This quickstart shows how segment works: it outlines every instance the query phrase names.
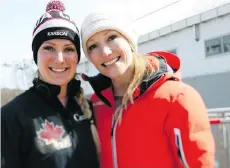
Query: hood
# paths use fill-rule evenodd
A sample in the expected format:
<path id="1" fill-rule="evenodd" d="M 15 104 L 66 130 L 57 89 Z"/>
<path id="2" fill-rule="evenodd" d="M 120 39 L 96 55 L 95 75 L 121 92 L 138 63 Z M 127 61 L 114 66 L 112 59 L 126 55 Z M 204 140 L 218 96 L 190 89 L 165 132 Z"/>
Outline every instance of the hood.
<path id="1" fill-rule="evenodd" d="M 148 54 L 157 58 L 158 62 L 158 67 L 159 71 L 155 74 L 147 78 L 145 78 L 139 87 L 134 93 L 133 96 L 134 99 L 142 95 L 143 93 L 151 88 L 154 88 L 165 82 L 167 80 L 181 80 L 180 69 L 180 61 L 179 57 L 174 54 L 168 52 L 162 51 L 156 51 L 148 53 Z M 81 74 L 83 80 L 88 81 L 93 89 L 96 95 L 107 105 L 111 107 L 111 104 L 101 92 L 111 87 L 112 83 L 111 84 L 111 79 L 99 73 L 96 76 L 90 77 L 84 74 Z"/>
<path id="2" fill-rule="evenodd" d="M 162 57 L 165 61 L 165 64 L 167 64 L 167 67 L 172 69 L 173 71 L 173 72 L 172 76 L 179 80 L 181 80 L 180 60 L 178 56 L 172 53 L 163 51 L 153 51 L 155 52 L 151 52 L 147 54 L 154 56 L 158 56 Z M 163 62 L 162 66 L 164 64 Z"/>

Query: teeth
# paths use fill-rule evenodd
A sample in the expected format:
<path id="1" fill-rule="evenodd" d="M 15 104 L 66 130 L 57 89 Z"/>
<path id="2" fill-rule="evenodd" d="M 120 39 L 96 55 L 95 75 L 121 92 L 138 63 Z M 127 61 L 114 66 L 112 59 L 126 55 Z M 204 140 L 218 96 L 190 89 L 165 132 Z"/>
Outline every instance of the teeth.
<path id="1" fill-rule="evenodd" d="M 58 69 L 54 68 L 50 68 L 54 71 L 57 72 L 62 72 L 66 70 L 66 68 Z"/>
<path id="2" fill-rule="evenodd" d="M 116 62 L 119 58 L 120 57 L 116 58 L 108 62 L 107 62 L 103 64 L 107 66 L 112 64 Z"/>

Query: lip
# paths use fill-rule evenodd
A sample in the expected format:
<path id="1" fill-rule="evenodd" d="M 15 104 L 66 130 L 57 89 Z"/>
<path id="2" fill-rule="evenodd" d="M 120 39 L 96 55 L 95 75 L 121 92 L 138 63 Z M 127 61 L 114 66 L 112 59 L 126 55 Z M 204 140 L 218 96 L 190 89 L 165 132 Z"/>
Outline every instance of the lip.
<path id="1" fill-rule="evenodd" d="M 105 62 L 101 64 L 102 66 L 107 67 L 114 64 L 115 63 L 120 60 L 121 56 L 117 56 L 119 57 L 114 58 L 109 61 Z"/>
<path id="2" fill-rule="evenodd" d="M 67 67 L 59 68 L 49 67 L 49 68 L 52 72 L 59 73 L 67 71 L 69 68 Z"/>

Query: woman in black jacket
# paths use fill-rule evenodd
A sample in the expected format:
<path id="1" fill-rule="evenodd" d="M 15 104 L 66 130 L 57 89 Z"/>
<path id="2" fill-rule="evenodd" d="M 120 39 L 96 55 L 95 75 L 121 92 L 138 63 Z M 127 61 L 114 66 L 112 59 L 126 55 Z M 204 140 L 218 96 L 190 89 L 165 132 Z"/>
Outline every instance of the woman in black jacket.
<path id="1" fill-rule="evenodd" d="M 79 33 L 76 26 L 64 12 L 64 5 L 59 1 L 55 0 L 48 3 L 45 14 L 38 20 L 33 33 L 33 38 L 32 47 L 34 60 L 38 67 L 38 77 L 34 79 L 32 87 L 1 108 L 1 160 L 2 168 L 99 168 L 98 157 L 98 138 L 92 113 L 91 107 L 83 95 L 83 91 L 80 86 L 80 81 L 75 79 L 76 69 L 78 63 L 80 59 L 80 46 Z"/>

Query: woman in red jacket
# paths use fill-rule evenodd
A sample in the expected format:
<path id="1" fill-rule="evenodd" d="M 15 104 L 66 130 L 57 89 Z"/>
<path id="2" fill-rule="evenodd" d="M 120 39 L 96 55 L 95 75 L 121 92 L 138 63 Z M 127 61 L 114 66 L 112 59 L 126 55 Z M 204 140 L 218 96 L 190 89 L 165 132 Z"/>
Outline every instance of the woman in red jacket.
<path id="1" fill-rule="evenodd" d="M 177 56 L 166 52 L 154 52 L 147 54 L 137 54 L 137 39 L 131 25 L 127 21 L 123 21 L 122 18 L 117 19 L 109 14 L 97 13 L 91 13 L 83 22 L 81 31 L 82 43 L 85 54 L 94 65 L 100 73 L 94 77 L 89 77 L 83 75 L 84 79 L 89 81 L 95 92 L 91 99 L 95 110 L 95 115 L 101 143 L 101 167 L 104 168 L 203 168 L 214 168 L 214 162 L 215 148 L 213 136 L 211 131 L 207 112 L 203 100 L 197 91 L 180 80 L 180 61 Z"/>

